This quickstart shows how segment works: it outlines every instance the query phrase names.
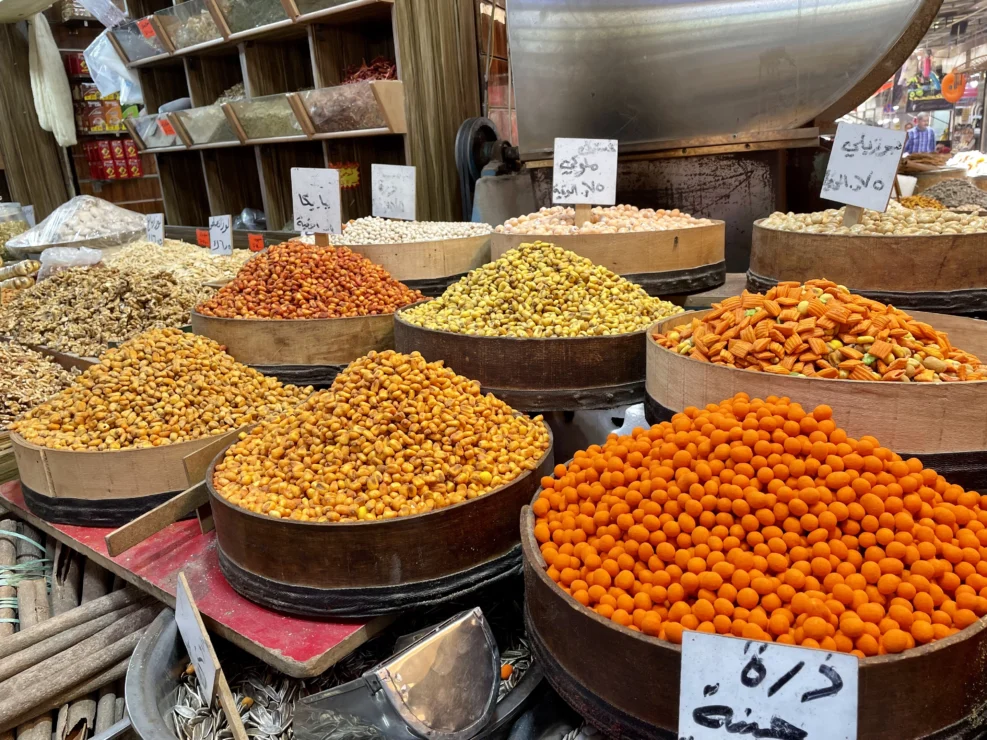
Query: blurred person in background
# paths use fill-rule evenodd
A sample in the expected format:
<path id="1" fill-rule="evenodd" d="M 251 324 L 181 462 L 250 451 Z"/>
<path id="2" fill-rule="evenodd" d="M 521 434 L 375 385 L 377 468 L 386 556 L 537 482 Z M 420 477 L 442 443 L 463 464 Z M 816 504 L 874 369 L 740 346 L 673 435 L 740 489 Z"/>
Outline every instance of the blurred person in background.
<path id="1" fill-rule="evenodd" d="M 908 131 L 904 149 L 905 153 L 913 153 L 934 152 L 936 149 L 936 133 L 929 125 L 929 115 L 923 112 L 918 114 L 915 128 Z"/>

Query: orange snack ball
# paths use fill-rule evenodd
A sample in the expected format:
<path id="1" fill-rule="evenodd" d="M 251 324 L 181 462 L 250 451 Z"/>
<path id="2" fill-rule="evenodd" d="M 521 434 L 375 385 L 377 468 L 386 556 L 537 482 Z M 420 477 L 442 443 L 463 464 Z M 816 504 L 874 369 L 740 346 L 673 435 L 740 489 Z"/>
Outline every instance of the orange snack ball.
<path id="1" fill-rule="evenodd" d="M 835 650 L 865 657 L 899 652 L 943 638 L 976 623 L 987 609 L 987 499 L 952 484 L 914 458 L 905 460 L 868 435 L 855 440 L 838 427 L 827 405 L 808 410 L 786 398 L 753 399 L 742 394 L 702 409 L 691 407 L 666 422 L 622 436 L 611 434 L 603 445 L 593 445 L 542 480 L 542 489 L 532 507 L 535 536 L 546 562 L 546 573 L 577 602 L 616 623 L 677 644 L 686 629 Z M 896 328 L 924 336 L 922 324 L 876 322 L 869 330 L 880 341 Z M 746 312 L 759 306 L 740 302 L 732 315 L 743 342 Z M 803 348 L 793 347 L 794 354 L 810 352 L 811 327 L 804 326 Z"/>

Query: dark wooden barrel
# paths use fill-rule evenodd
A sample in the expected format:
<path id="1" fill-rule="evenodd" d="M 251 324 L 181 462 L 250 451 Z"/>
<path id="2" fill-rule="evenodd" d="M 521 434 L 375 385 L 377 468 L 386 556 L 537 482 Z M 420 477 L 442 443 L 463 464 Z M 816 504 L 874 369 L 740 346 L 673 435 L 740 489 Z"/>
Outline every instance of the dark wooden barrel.
<path id="1" fill-rule="evenodd" d="M 566 700 L 611 738 L 623 740 L 644 740 L 676 738 L 681 662 L 681 646 L 620 627 L 572 599 L 550 579 L 533 533 L 535 517 L 528 506 L 521 514 L 521 538 L 524 560 L 526 619 L 533 652 L 542 665 L 547 679 Z M 987 622 L 981 620 L 951 637 L 898 654 L 865 658 L 859 663 L 858 740 L 977 738 L 983 711 L 987 704 L 987 684 L 982 677 L 987 658 Z"/>
<path id="2" fill-rule="evenodd" d="M 703 407 L 745 391 L 752 397 L 787 396 L 809 409 L 824 403 L 833 409 L 833 419 L 853 438 L 871 434 L 884 445 L 906 457 L 915 456 L 956 484 L 987 493 L 987 381 L 940 383 L 909 383 L 814 379 L 754 372 L 696 361 L 659 346 L 652 336 L 657 331 L 664 332 L 708 313 L 700 310 L 660 321 L 648 331 L 647 360 L 646 417 L 651 424 L 664 420 L 690 406 Z M 916 319 L 947 333 L 952 343 L 983 358 L 987 357 L 987 322 L 962 317 L 909 312 Z"/>
<path id="3" fill-rule="evenodd" d="M 587 258 L 641 286 L 650 294 L 656 296 L 681 295 L 705 291 L 724 284 L 726 276 L 725 249 L 725 224 L 721 220 L 709 225 L 664 231 L 603 234 L 544 236 L 494 233 L 491 243 L 491 259 L 498 259 L 507 251 L 523 244 L 537 241 L 548 242 Z"/>
<path id="4" fill-rule="evenodd" d="M 457 373 L 480 382 L 483 391 L 492 393 L 518 411 L 575 410 L 611 408 L 640 402 L 643 398 L 645 358 L 645 331 L 613 336 L 562 338 L 481 337 L 427 329 L 410 323 L 402 318 L 403 309 L 395 315 L 395 349 L 406 354 L 417 350 L 429 361 L 442 360 Z"/>
<path id="5" fill-rule="evenodd" d="M 458 598 L 488 584 L 517 574 L 521 568 L 517 516 L 539 488 L 541 477 L 552 472 L 553 456 L 550 446 L 535 469 L 479 498 L 420 515 L 368 522 L 326 524 L 275 519 L 232 505 L 216 492 L 212 482 L 215 465 L 225 453 L 225 449 L 212 461 L 207 476 L 221 568 L 229 583 L 246 598 L 267 607 L 294 614 L 315 617 L 369 617 Z"/>
<path id="6" fill-rule="evenodd" d="M 762 292 L 781 281 L 800 281 L 821 278 L 829 279 L 867 297 L 905 309 L 987 318 L 987 233 L 934 236 L 887 236 L 815 234 L 784 231 L 762 227 L 762 220 L 754 223 L 750 268 L 747 274 L 749 291 Z"/>

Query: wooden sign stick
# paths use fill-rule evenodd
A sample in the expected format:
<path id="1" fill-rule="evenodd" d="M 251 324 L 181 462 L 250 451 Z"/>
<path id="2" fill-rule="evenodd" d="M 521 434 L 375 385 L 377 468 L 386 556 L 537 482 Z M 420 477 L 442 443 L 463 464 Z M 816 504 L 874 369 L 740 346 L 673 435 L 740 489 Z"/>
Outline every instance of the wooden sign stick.
<path id="1" fill-rule="evenodd" d="M 858 206 L 846 205 L 842 222 L 844 227 L 851 227 L 857 224 L 862 217 L 864 209 Z"/>
<path id="2" fill-rule="evenodd" d="M 574 206 L 575 212 L 575 226 L 578 228 L 591 219 L 591 206 L 587 204 L 578 204 Z"/>
<path id="3" fill-rule="evenodd" d="M 205 482 L 204 481 L 193 486 L 107 535 L 104 539 L 109 557 L 116 557 L 208 503 L 209 497 Z"/>

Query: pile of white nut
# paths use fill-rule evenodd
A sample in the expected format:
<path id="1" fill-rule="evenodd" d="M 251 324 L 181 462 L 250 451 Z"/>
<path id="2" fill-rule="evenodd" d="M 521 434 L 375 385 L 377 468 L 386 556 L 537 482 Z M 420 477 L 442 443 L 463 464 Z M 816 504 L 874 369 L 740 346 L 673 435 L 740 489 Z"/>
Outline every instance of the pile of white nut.
<path id="1" fill-rule="evenodd" d="M 531 235 L 607 234 L 672 230 L 713 224 L 710 219 L 698 219 L 677 209 L 669 210 L 640 209 L 629 205 L 618 205 L 609 207 L 596 207 L 590 210 L 590 221 L 575 225 L 575 211 L 573 207 L 554 206 L 550 208 L 542 208 L 538 212 L 510 219 L 496 229 L 497 233 Z"/>
<path id="2" fill-rule="evenodd" d="M 821 234 L 895 236 L 969 234 L 987 231 L 987 219 L 971 214 L 940 210 L 925 209 L 915 210 L 905 208 L 892 201 L 885 213 L 865 209 L 858 224 L 848 228 L 843 226 L 844 208 L 801 214 L 775 212 L 761 222 L 761 227 L 786 231 Z"/>
<path id="3" fill-rule="evenodd" d="M 342 235 L 333 235 L 329 238 L 334 246 L 352 246 L 378 244 L 393 244 L 443 240 L 483 236 L 490 234 L 492 230 L 488 224 L 465 222 L 405 221 L 371 217 L 365 217 L 351 221 L 344 227 Z"/>

